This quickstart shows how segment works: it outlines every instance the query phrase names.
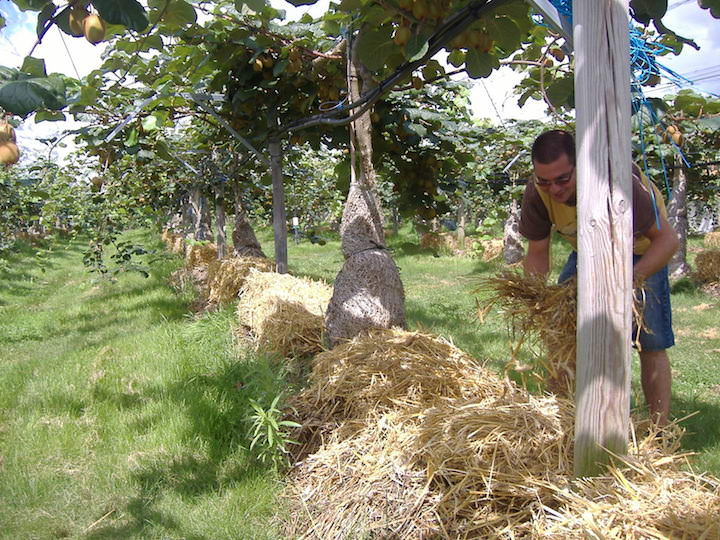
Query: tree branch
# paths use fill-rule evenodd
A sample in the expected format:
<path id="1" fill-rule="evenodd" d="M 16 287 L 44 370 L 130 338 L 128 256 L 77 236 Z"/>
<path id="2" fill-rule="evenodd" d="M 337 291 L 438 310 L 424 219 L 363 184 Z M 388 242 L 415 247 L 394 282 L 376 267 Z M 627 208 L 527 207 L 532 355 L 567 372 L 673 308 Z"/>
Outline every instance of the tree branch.
<path id="1" fill-rule="evenodd" d="M 359 100 L 348 106 L 343 106 L 328 112 L 312 116 L 280 127 L 276 132 L 272 133 L 269 137 L 279 137 L 286 133 L 318 125 L 342 126 L 353 121 L 365 112 L 380 99 L 383 95 L 392 90 L 397 83 L 433 57 L 442 47 L 464 31 L 479 17 L 486 12 L 510 2 L 514 0 L 477 0 L 470 2 L 467 6 L 450 17 L 443 24 L 428 40 L 429 48 L 425 55 L 421 58 L 412 62 L 406 62 L 397 68 L 395 72 L 380 83 L 372 90 L 362 95 Z M 334 118 L 339 115 L 344 114 L 355 108 L 359 108 L 356 112 L 343 118 Z"/>

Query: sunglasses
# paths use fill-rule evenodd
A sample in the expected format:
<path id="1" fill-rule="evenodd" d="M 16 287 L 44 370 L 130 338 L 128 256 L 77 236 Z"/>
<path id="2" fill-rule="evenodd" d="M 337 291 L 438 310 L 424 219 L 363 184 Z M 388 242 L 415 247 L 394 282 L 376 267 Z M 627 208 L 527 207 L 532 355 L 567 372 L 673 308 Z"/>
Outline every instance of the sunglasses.
<path id="1" fill-rule="evenodd" d="M 536 185 L 542 188 L 548 188 L 554 184 L 559 186 L 563 186 L 567 184 L 572 178 L 575 171 L 575 166 L 573 166 L 571 170 L 567 173 L 558 177 L 553 180 L 546 180 L 534 175 Z"/>

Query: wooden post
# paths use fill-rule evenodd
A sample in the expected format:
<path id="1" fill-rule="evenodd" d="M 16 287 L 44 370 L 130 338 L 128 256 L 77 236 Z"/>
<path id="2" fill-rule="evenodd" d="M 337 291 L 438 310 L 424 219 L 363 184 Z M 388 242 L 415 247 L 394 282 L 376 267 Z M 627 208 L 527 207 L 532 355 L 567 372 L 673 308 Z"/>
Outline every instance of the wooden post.
<path id="1" fill-rule="evenodd" d="M 224 186 L 221 184 L 215 188 L 215 202 L 216 224 L 216 237 L 217 257 L 219 261 L 227 255 L 227 248 L 225 228 L 226 220 L 224 197 Z"/>
<path id="2" fill-rule="evenodd" d="M 629 36 L 628 0 L 573 0 L 575 63 L 575 94 L 577 123 L 578 287 L 576 413 L 574 469 L 577 477 L 599 474 L 611 458 L 605 450 L 621 455 L 626 453 L 628 441 L 631 345 L 632 253 L 632 222 Z"/>
<path id="3" fill-rule="evenodd" d="M 282 160 L 280 144 L 279 140 L 274 139 L 269 141 L 268 145 L 270 155 L 273 195 L 272 203 L 273 213 L 273 220 L 276 269 L 278 273 L 284 274 L 288 272 L 287 231 L 287 223 L 283 182 L 282 171 Z"/>
<path id="4" fill-rule="evenodd" d="M 674 164 L 672 195 L 667 207 L 668 217 L 668 222 L 677 233 L 680 242 L 679 247 L 669 263 L 669 269 L 671 278 L 676 279 L 687 276 L 690 272 L 690 268 L 687 263 L 687 240 L 688 230 L 687 207 L 687 179 L 684 165 L 682 157 L 676 154 Z"/>
<path id="5" fill-rule="evenodd" d="M 464 192 L 460 199 L 458 207 L 457 216 L 457 242 L 458 248 L 464 252 L 465 248 L 466 230 L 465 232 L 466 224 L 466 205 L 465 203 Z"/>

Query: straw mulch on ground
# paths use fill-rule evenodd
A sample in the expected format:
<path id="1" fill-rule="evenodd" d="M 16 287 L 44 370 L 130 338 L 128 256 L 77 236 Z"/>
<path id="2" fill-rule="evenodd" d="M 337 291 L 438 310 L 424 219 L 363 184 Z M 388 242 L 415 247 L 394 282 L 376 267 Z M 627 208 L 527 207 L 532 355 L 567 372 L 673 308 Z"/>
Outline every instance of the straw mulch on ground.
<path id="1" fill-rule="evenodd" d="M 555 510 L 544 512 L 534 525 L 533 536 L 537 538 L 558 538 L 580 540 L 591 538 L 620 540 L 631 539 L 720 539 L 720 481 L 714 478 L 681 470 L 686 464 L 686 456 L 674 453 L 671 447 L 659 448 L 654 435 L 650 433 L 620 466 L 611 467 L 605 476 L 574 481 L 567 489 L 553 488 L 555 500 L 560 504 Z"/>
<path id="2" fill-rule="evenodd" d="M 695 262 L 696 270 L 695 274 L 698 280 L 704 283 L 708 283 L 720 281 L 720 250 L 714 249 L 716 250 L 706 250 L 702 251 L 696 255 Z"/>
<path id="3" fill-rule="evenodd" d="M 611 467 L 607 477 L 578 482 L 570 481 L 574 419 L 573 402 L 556 396 L 536 397 L 491 372 L 441 338 L 389 329 L 357 338 L 341 350 L 325 352 L 313 371 L 311 385 L 294 403 L 297 419 L 306 420 L 305 433 L 310 425 L 323 434 L 317 450 L 306 456 L 291 471 L 285 494 L 295 507 L 287 532 L 289 537 L 305 539 L 378 538 L 418 539 L 431 538 L 683 538 L 718 537 L 717 513 L 720 503 L 720 488 L 715 480 L 700 478 L 677 468 L 683 461 L 671 432 L 660 438 L 653 431 L 632 448 L 627 462 Z"/>
<path id="4" fill-rule="evenodd" d="M 255 269 L 264 272 L 272 272 L 274 268 L 274 262 L 266 258 L 252 257 L 227 257 L 220 260 L 213 260 L 208 266 L 207 285 L 208 291 L 207 295 L 209 304 L 220 304 L 230 302 L 237 299 L 240 291 L 251 269 Z"/>
<path id="5" fill-rule="evenodd" d="M 307 388 L 293 398 L 292 405 L 297 411 L 304 428 L 299 437 L 307 445 L 298 452 L 302 454 L 318 446 L 318 436 L 343 425 L 344 429 L 352 429 L 353 425 L 364 425 L 365 418 L 371 413 L 400 409 L 411 412 L 425 409 L 443 399 L 468 397 L 472 395 L 500 396 L 505 389 L 494 384 L 486 385 L 487 378 L 480 376 L 480 367 L 477 362 L 444 339 L 394 328 L 372 330 L 315 357 Z"/>
<path id="6" fill-rule="evenodd" d="M 704 246 L 709 249 L 720 249 L 720 230 L 716 231 L 710 232 L 705 235 L 703 239 Z"/>
<path id="7" fill-rule="evenodd" d="M 294 357 L 311 355 L 321 351 L 324 315 L 332 293 L 332 288 L 326 283 L 284 274 L 257 271 L 251 268 L 240 291 L 237 312 L 239 323 L 249 332 L 249 336 L 258 349 L 279 354 L 284 357 Z"/>
<path id="8" fill-rule="evenodd" d="M 186 260 L 184 265 L 189 268 L 193 268 L 199 266 L 208 266 L 212 261 L 217 260 L 217 246 L 213 243 L 204 244 L 196 243 L 186 247 L 185 256 Z"/>

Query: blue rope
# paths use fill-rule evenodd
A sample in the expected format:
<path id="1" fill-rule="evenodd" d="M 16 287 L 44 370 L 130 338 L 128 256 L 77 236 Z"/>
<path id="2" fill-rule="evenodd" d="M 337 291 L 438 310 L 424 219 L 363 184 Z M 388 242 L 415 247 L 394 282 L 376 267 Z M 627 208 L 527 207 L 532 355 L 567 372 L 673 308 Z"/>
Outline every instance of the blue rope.
<path id="1" fill-rule="evenodd" d="M 557 10 L 562 16 L 568 17 L 572 22 L 572 0 L 550 0 L 550 2 Z"/>

